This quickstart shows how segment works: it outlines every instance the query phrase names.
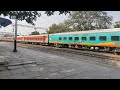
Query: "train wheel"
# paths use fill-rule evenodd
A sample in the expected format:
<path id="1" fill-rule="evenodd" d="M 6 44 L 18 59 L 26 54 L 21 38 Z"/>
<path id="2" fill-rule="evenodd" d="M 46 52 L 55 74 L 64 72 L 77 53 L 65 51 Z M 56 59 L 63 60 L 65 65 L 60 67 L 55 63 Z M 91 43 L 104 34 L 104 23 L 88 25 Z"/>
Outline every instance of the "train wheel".
<path id="1" fill-rule="evenodd" d="M 75 48 L 78 48 L 78 45 L 75 45 Z"/>
<path id="2" fill-rule="evenodd" d="M 71 47 L 70 43 L 68 47 L 71 48 Z"/>
<path id="3" fill-rule="evenodd" d="M 110 51 L 110 48 L 109 47 L 105 47 L 105 51 Z"/>
<path id="4" fill-rule="evenodd" d="M 114 48 L 113 51 L 114 54 L 117 55 L 118 55 L 116 48 Z"/>
<path id="5" fill-rule="evenodd" d="M 78 45 L 78 48 L 81 49 L 82 47 L 82 45 Z"/>

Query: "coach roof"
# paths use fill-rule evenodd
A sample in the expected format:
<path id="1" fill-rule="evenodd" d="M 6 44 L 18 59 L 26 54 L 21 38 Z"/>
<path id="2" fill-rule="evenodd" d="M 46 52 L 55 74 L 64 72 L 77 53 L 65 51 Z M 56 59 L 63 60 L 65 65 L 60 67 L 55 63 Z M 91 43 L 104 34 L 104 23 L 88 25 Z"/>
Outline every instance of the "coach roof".
<path id="1" fill-rule="evenodd" d="M 120 32 L 120 28 L 115 28 L 111 29 L 105 29 L 93 30 L 81 31 L 68 32 L 59 33 L 49 34 L 52 35 L 58 35 L 65 34 L 63 35 L 68 34 L 81 34 L 92 33 L 96 33 L 109 32 Z"/>

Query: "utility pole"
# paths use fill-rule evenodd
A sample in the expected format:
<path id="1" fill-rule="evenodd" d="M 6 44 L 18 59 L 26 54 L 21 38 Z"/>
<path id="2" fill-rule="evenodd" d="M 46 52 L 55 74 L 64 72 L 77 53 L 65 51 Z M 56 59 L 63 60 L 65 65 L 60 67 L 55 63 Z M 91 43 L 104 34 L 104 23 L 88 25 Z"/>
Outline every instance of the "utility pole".
<path id="1" fill-rule="evenodd" d="M 17 48 L 16 50 L 17 44 L 16 46 L 17 38 L 17 17 L 15 20 L 15 29 L 14 42 L 14 48 L 13 52 L 17 52 Z"/>

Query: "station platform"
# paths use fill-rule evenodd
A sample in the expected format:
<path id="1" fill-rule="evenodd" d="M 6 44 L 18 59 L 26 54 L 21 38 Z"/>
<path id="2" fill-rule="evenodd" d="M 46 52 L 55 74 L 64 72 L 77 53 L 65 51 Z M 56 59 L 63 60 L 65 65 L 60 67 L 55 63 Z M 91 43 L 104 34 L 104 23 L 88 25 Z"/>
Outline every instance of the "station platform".
<path id="1" fill-rule="evenodd" d="M 13 52 L 13 45 L 11 45 L 6 42 L 0 42 L 0 79 L 120 79 L 120 70 L 110 67 L 106 67 L 85 62 L 79 61 L 74 59 L 74 60 L 68 57 L 62 57 L 58 55 L 55 55 L 43 52 L 38 50 L 34 50 L 20 47 L 17 47 L 17 51 L 19 52 Z"/>

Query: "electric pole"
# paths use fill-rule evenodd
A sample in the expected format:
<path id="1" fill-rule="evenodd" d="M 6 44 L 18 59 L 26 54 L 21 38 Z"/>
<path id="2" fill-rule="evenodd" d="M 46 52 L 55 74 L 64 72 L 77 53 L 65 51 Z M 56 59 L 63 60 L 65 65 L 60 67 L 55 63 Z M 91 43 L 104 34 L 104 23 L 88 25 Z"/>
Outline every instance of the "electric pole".
<path id="1" fill-rule="evenodd" d="M 15 29 L 14 42 L 14 48 L 13 52 L 17 52 L 17 48 L 16 50 L 17 44 L 16 45 L 17 39 L 17 17 L 15 20 Z"/>

